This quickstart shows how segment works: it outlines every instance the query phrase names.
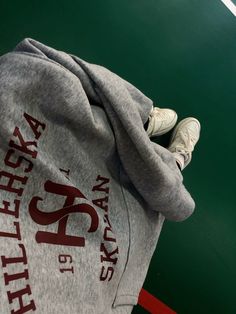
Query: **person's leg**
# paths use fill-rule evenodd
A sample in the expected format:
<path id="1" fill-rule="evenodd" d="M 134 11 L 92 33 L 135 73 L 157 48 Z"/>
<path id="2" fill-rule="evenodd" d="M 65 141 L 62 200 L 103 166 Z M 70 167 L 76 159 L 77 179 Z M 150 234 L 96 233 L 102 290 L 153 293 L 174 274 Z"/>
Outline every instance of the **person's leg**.
<path id="1" fill-rule="evenodd" d="M 166 133 L 172 129 L 176 123 L 177 119 L 177 114 L 174 110 L 170 109 L 155 107 L 153 107 L 149 115 L 149 117 L 145 124 L 144 123 L 144 128 L 148 134 L 149 137 L 153 137 L 162 135 Z"/>
<path id="2" fill-rule="evenodd" d="M 172 152 L 176 160 L 177 164 L 181 171 L 189 164 L 192 158 L 192 152 L 194 149 L 194 147 L 198 141 L 200 136 L 200 132 L 201 128 L 200 123 L 196 118 L 191 117 L 181 120 L 174 130 L 171 137 L 169 146 L 167 149 Z"/>

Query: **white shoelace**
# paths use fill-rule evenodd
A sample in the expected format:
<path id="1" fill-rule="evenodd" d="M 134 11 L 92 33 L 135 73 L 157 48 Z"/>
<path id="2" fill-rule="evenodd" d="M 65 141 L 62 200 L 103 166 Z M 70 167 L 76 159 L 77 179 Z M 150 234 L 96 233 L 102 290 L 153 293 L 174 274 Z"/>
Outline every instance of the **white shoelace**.
<path id="1" fill-rule="evenodd" d="M 157 113 L 155 112 L 158 112 L 158 116 L 162 119 L 160 120 L 165 120 L 168 116 L 167 112 L 163 110 L 159 110 L 161 109 L 157 107 L 154 107 L 154 108 L 150 114 L 151 118 L 152 117 Z"/>
<path id="2" fill-rule="evenodd" d="M 189 129 L 185 129 L 187 130 L 180 130 L 178 133 L 178 138 L 180 138 L 180 140 L 176 139 L 176 141 L 180 141 L 180 144 L 176 146 L 173 147 L 175 152 L 186 154 L 189 156 L 194 149 L 194 146 L 196 142 L 197 138 L 193 136 L 193 135 Z"/>
<path id="3" fill-rule="evenodd" d="M 149 116 L 149 121 L 151 121 L 148 131 L 153 132 L 153 130 L 157 130 L 157 123 L 165 121 L 167 118 L 168 120 L 168 115 L 166 111 L 162 110 L 161 111 L 159 107 L 154 107 Z M 155 116 L 159 118 L 160 119 L 151 119 Z M 162 123 L 159 125 L 159 129 L 161 127 Z"/>

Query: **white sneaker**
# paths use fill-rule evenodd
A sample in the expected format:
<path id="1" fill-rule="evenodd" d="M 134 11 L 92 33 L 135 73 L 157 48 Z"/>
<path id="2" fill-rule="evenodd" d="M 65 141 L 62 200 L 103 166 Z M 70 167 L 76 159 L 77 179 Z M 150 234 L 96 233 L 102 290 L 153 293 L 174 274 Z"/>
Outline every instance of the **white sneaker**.
<path id="1" fill-rule="evenodd" d="M 158 107 L 153 107 L 152 111 L 150 113 L 149 118 L 149 122 L 147 132 L 149 137 L 159 136 L 166 133 L 172 129 L 176 123 L 177 119 L 177 114 L 174 110 L 168 109 L 162 109 Z"/>
<path id="2" fill-rule="evenodd" d="M 170 144 L 168 148 L 168 150 L 174 153 L 176 160 L 180 166 L 182 171 L 188 164 L 189 164 L 192 158 L 192 152 L 194 149 L 194 147 L 198 141 L 199 140 L 201 127 L 200 123 L 196 118 L 190 117 L 184 119 L 178 123 L 178 124 L 174 130 L 170 140 Z"/>

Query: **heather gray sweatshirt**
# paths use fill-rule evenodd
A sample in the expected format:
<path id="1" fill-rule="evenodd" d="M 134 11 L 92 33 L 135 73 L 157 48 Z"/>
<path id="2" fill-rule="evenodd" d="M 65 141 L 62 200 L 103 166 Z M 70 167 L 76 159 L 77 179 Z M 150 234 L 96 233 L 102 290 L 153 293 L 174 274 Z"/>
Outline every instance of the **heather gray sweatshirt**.
<path id="1" fill-rule="evenodd" d="M 148 118 L 153 102 L 130 83 L 103 67 L 89 63 L 74 55 L 56 50 L 30 38 L 24 38 L 13 51 L 1 56 L 0 61 L 0 250 L 0 313 L 9 314 L 33 313 L 46 314 L 64 313 L 73 314 L 129 314 L 137 301 L 165 219 L 181 222 L 192 214 L 195 203 L 183 184 L 183 178 L 171 152 L 150 140 L 143 126 Z"/>

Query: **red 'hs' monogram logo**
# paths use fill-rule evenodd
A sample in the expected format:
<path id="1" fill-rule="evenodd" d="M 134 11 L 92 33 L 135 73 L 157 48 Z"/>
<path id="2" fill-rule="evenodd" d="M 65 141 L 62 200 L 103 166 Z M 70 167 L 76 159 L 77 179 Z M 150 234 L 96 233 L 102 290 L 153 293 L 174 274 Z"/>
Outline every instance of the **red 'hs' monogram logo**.
<path id="1" fill-rule="evenodd" d="M 85 203 L 79 204 L 73 204 L 75 199 L 76 198 L 87 199 L 79 189 L 75 187 L 56 183 L 49 180 L 47 180 L 44 185 L 45 191 L 56 194 L 60 195 L 64 195 L 66 199 L 63 207 L 52 212 L 44 212 L 37 208 L 38 201 L 43 200 L 41 197 L 35 196 L 32 198 L 29 204 L 29 212 L 32 219 L 38 224 L 43 225 L 47 225 L 52 224 L 58 221 L 58 228 L 57 233 L 42 231 L 38 231 L 35 238 L 38 243 L 48 243 L 56 245 L 76 246 L 83 247 L 85 246 L 85 237 L 67 235 L 66 232 L 67 223 L 70 213 L 87 213 L 91 218 L 91 224 L 88 232 L 94 232 L 98 229 L 99 220 L 98 215 L 95 209 L 90 205 Z"/>

